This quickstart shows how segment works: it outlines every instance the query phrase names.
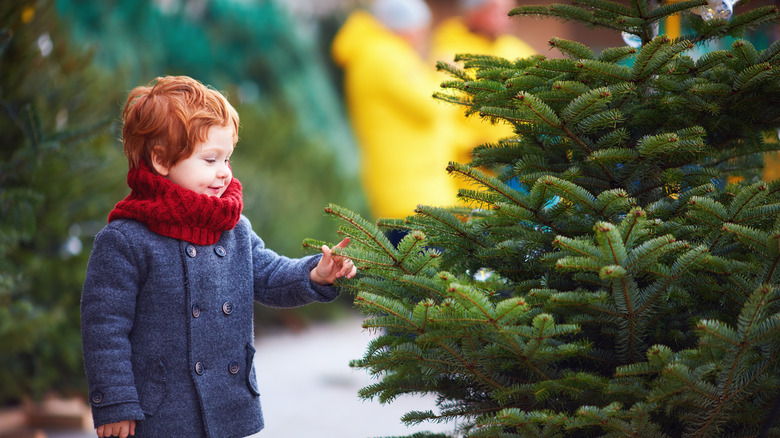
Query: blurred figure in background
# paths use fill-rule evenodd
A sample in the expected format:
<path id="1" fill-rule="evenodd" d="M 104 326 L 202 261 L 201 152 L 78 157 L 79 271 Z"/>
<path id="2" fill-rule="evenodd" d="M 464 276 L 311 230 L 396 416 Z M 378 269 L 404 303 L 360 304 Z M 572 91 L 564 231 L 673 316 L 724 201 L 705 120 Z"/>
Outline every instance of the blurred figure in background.
<path id="1" fill-rule="evenodd" d="M 434 63 L 438 61 L 453 62 L 455 54 L 479 54 L 497 56 L 511 60 L 528 57 L 537 54 L 533 48 L 512 34 L 512 27 L 508 13 L 516 4 L 515 0 L 458 0 L 461 15 L 444 20 L 434 31 L 432 41 L 431 57 Z M 481 144 L 492 142 L 513 135 L 510 125 L 492 125 L 476 117 L 466 119 L 463 115 L 463 109 L 457 109 L 457 119 L 453 124 L 458 127 L 457 143 L 452 146 L 453 153 L 452 160 L 462 163 L 470 162 L 472 149 Z"/>
<path id="2" fill-rule="evenodd" d="M 412 214 L 417 204 L 449 206 L 455 202 L 456 184 L 445 170 L 450 157 L 453 132 L 451 124 L 456 108 L 434 100 L 432 94 L 440 82 L 438 75 L 426 59 L 431 23 L 431 12 L 424 0 L 375 0 L 370 8 L 370 12 L 359 10 L 352 13 L 337 33 L 332 46 L 332 55 L 336 64 L 343 69 L 345 98 L 353 129 L 362 154 L 361 175 L 371 211 L 375 217 L 402 218 Z"/>
<path id="3" fill-rule="evenodd" d="M 508 12 L 517 5 L 515 0 L 458 0 L 459 8 L 461 15 L 444 20 L 435 30 L 433 36 L 433 54 L 436 59 L 451 61 L 453 56 L 458 53 L 466 53 L 487 54 L 511 59 L 528 57 L 536 53 L 532 47 L 514 35 Z"/>

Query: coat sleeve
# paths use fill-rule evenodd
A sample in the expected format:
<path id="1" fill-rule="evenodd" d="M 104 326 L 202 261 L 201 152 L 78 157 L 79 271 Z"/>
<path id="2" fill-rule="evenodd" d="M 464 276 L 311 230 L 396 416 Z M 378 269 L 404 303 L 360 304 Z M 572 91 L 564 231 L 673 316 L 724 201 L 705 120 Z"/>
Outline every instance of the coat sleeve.
<path id="1" fill-rule="evenodd" d="M 278 255 L 273 251 L 266 248 L 261 238 L 254 232 L 250 230 L 251 240 L 253 273 L 254 277 L 254 297 L 257 302 L 272 307 L 285 308 L 296 307 L 315 302 L 329 302 L 335 300 L 340 293 L 339 288 L 331 286 L 322 286 L 312 282 L 309 276 L 311 271 L 319 262 L 321 255 L 308 256 L 303 258 L 293 259 Z"/>
<path id="2" fill-rule="evenodd" d="M 142 420 L 144 416 L 139 403 L 133 375 L 129 334 L 133 326 L 136 298 L 139 286 L 139 269 L 131 248 L 123 234 L 112 228 L 106 228 L 97 235 L 88 264 L 81 302 L 82 346 L 87 380 L 95 427 L 104 424 L 127 420 Z"/>

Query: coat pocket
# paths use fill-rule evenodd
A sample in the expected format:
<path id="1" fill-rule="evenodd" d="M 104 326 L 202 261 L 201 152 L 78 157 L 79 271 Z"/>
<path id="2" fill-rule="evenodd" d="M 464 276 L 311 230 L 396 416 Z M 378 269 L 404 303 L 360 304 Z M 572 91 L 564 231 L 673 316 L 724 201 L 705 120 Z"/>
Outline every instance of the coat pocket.
<path id="1" fill-rule="evenodd" d="M 140 401 L 141 407 L 145 415 L 154 416 L 167 394 L 167 373 L 164 364 L 160 359 L 155 359 L 150 365 L 146 371 L 146 379 L 142 387 L 140 395 Z"/>
<path id="2" fill-rule="evenodd" d="M 250 391 L 255 397 L 260 395 L 258 387 L 257 378 L 253 361 L 256 350 L 251 343 L 248 343 L 246 347 L 246 359 L 247 381 L 248 387 Z"/>

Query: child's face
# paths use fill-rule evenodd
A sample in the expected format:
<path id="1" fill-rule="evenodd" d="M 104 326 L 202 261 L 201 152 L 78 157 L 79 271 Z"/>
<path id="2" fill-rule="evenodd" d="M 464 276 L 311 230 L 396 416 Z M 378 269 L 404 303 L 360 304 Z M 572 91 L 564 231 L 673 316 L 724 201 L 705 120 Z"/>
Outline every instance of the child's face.
<path id="1" fill-rule="evenodd" d="M 219 197 L 224 193 L 232 178 L 232 171 L 229 165 L 229 159 L 234 150 L 233 137 L 233 126 L 212 126 L 209 130 L 205 141 L 196 145 L 193 153 L 188 157 L 179 161 L 170 167 L 164 167 L 157 164 L 156 169 L 161 175 L 180 186 L 200 194 Z"/>

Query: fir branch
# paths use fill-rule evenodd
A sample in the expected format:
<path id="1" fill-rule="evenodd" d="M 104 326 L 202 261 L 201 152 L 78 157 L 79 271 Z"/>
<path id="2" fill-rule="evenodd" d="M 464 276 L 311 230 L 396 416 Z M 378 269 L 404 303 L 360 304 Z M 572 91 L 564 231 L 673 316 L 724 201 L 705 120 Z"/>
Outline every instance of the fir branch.
<path id="1" fill-rule="evenodd" d="M 548 17 L 555 18 L 563 21 L 567 21 L 571 19 L 584 22 L 591 22 L 594 16 L 591 12 L 579 7 L 556 3 L 548 6 L 521 6 L 513 9 L 507 14 L 511 17 L 516 16 L 525 16 Z"/>
<path id="2" fill-rule="evenodd" d="M 621 111 L 616 109 L 612 109 L 594 114 L 586 117 L 576 124 L 573 129 L 578 132 L 589 134 L 597 132 L 601 130 L 610 129 L 615 129 L 619 123 L 625 122 L 625 117 Z"/>
<path id="3" fill-rule="evenodd" d="M 600 193 L 596 198 L 596 207 L 601 217 L 608 218 L 615 214 L 623 214 L 632 205 L 636 205 L 636 200 L 630 197 L 626 191 L 622 189 L 614 189 L 612 190 L 606 190 Z"/>
<path id="4" fill-rule="evenodd" d="M 622 46 L 620 47 L 613 47 L 607 48 L 602 51 L 597 59 L 598 60 L 604 62 L 608 62 L 617 63 L 635 55 L 639 51 L 635 48 L 630 46 Z"/>
<path id="5" fill-rule="evenodd" d="M 592 241 L 582 239 L 584 238 L 576 239 L 558 235 L 552 242 L 553 246 L 560 248 L 572 253 L 579 254 L 584 257 L 592 258 L 594 261 L 601 256 L 601 252 L 598 247 L 595 246 Z"/>
<path id="6" fill-rule="evenodd" d="M 708 222 L 718 227 L 719 225 L 731 219 L 731 216 L 722 204 L 710 198 L 701 196 L 692 196 L 688 202 L 698 212 L 703 212 L 708 216 L 716 220 Z"/>
<path id="7" fill-rule="evenodd" d="M 751 66 L 741 71 L 735 76 L 732 89 L 734 94 L 740 94 L 762 86 L 769 81 L 776 80 L 780 73 L 777 69 L 773 69 L 770 64 L 766 63 Z"/>
<path id="8" fill-rule="evenodd" d="M 399 265 L 403 265 L 415 254 L 425 245 L 425 235 L 418 230 L 412 230 L 398 243 L 399 256 L 397 260 Z M 418 272 L 409 272 L 413 275 Z"/>
<path id="9" fill-rule="evenodd" d="M 478 181 L 485 186 L 485 188 L 489 189 L 522 208 L 530 211 L 534 213 L 538 219 L 543 219 L 539 211 L 531 205 L 526 197 L 497 179 L 484 174 L 478 170 L 456 162 L 450 162 L 447 168 L 447 172 L 460 174 L 470 179 Z M 552 224 L 544 224 L 549 226 Z"/>
<path id="10" fill-rule="evenodd" d="M 630 137 L 627 129 L 623 126 L 621 126 L 604 134 L 603 136 L 598 138 L 597 143 L 599 150 L 590 155 L 587 159 L 593 159 L 597 160 L 609 157 L 615 157 L 619 162 L 630 163 L 638 157 L 638 153 L 632 149 L 622 147 L 629 141 Z M 613 148 L 616 150 L 611 150 Z"/>
<path id="11" fill-rule="evenodd" d="M 663 19 L 673 14 L 679 13 L 696 7 L 707 6 L 708 4 L 708 0 L 688 0 L 684 1 L 681 1 L 661 4 L 648 13 L 645 18 L 654 21 Z"/>
<path id="12" fill-rule="evenodd" d="M 652 59 L 665 48 L 669 46 L 670 40 L 666 35 L 659 35 L 648 43 L 643 45 L 635 58 L 633 69 L 633 76 L 634 80 L 638 81 L 642 78 L 647 76 L 648 65 Z"/>
<path id="13" fill-rule="evenodd" d="M 455 54 L 455 62 L 463 62 L 466 69 L 491 69 L 495 68 L 508 69 L 513 69 L 516 65 L 512 62 L 502 57 L 486 54 Z"/>
<path id="14" fill-rule="evenodd" d="M 767 268 L 764 277 L 763 283 L 770 284 L 776 284 L 775 277 L 779 270 L 780 266 L 780 234 L 773 232 L 770 236 L 767 246 L 769 257 L 766 263 Z"/>
<path id="15" fill-rule="evenodd" d="M 446 102 L 457 105 L 464 106 L 469 106 L 472 102 L 470 98 L 466 97 L 458 96 L 453 94 L 438 92 L 434 92 L 432 95 L 433 98 L 441 101 Z"/>
<path id="16" fill-rule="evenodd" d="M 569 93 L 573 97 L 581 95 L 592 89 L 584 84 L 580 82 L 576 81 L 562 80 L 557 80 L 552 85 L 552 90 L 560 90 Z"/>
<path id="17" fill-rule="evenodd" d="M 662 294 L 670 288 L 680 278 L 704 262 L 708 252 L 707 248 L 703 246 L 699 246 L 692 248 L 685 248 L 688 250 L 680 256 L 673 264 L 670 271 L 662 275 L 648 287 L 641 291 L 643 298 L 643 303 L 636 311 L 637 314 L 643 314 L 653 307 L 656 301 L 661 299 Z"/>
<path id="18" fill-rule="evenodd" d="M 737 237 L 742 242 L 753 250 L 758 252 L 765 256 L 767 255 L 767 243 L 769 238 L 768 234 L 746 226 L 730 223 L 723 223 L 723 231 L 731 233 Z"/>
<path id="19" fill-rule="evenodd" d="M 392 248 L 392 244 L 382 234 L 372 230 L 373 225 L 366 221 L 358 215 L 335 204 L 330 204 L 325 208 L 325 212 L 339 218 L 361 232 L 372 240 L 377 247 L 383 249 L 387 256 L 395 259 Z"/>
<path id="20" fill-rule="evenodd" d="M 752 376 L 741 382 L 737 382 L 737 376 L 741 374 L 739 367 L 740 363 L 752 352 L 755 344 L 753 340 L 749 338 L 753 328 L 762 318 L 761 312 L 763 308 L 758 303 L 766 302 L 768 297 L 777 292 L 772 288 L 764 285 L 753 293 L 749 301 L 743 308 L 739 316 L 739 327 L 734 336 L 720 337 L 722 341 L 729 343 L 735 348 L 730 352 L 730 367 L 723 372 L 718 394 L 703 394 L 711 400 L 706 409 L 702 420 L 693 425 L 690 429 L 695 437 L 705 437 L 712 428 L 716 428 L 719 420 L 723 419 L 723 412 L 727 410 L 728 406 L 735 403 L 734 399 L 739 393 L 748 389 L 751 382 L 757 379 L 761 372 L 753 372 Z M 701 321 L 697 326 L 697 330 L 704 331 L 708 337 L 714 335 L 712 322 Z M 761 367 L 766 369 L 768 365 Z"/>
<path id="21" fill-rule="evenodd" d="M 732 35 L 740 34 L 749 29 L 753 29 L 766 24 L 776 24 L 780 19 L 780 11 L 776 5 L 766 5 L 757 7 L 740 14 L 733 16 L 729 22 L 728 33 Z"/>
<path id="22" fill-rule="evenodd" d="M 623 84 L 632 79 L 633 74 L 631 69 L 625 66 L 615 64 L 598 60 L 585 59 L 577 63 L 576 66 L 580 72 L 584 72 L 593 76 L 603 81 L 613 84 Z"/>
<path id="23" fill-rule="evenodd" d="M 611 101 L 612 93 L 605 87 L 593 89 L 579 96 L 573 100 L 561 112 L 561 116 L 569 123 L 575 123 L 587 116 L 601 111 Z"/>
<path id="24" fill-rule="evenodd" d="M 561 121 L 553 110 L 545 103 L 543 101 L 532 94 L 522 91 L 515 96 L 519 106 L 520 105 L 528 109 L 536 116 L 538 120 L 554 128 L 561 128 Z"/>
<path id="25" fill-rule="evenodd" d="M 596 162 L 600 162 L 606 165 L 612 165 L 617 164 L 630 163 L 634 160 L 638 159 L 640 155 L 635 149 L 614 147 L 616 148 L 607 148 L 596 150 L 589 155 L 586 160 Z M 616 135 L 622 135 L 618 131 Z"/>
<path id="26" fill-rule="evenodd" d="M 584 189 L 568 181 L 551 176 L 547 176 L 539 178 L 534 186 L 539 185 L 548 187 L 559 196 L 571 202 L 585 207 L 593 213 L 598 214 L 599 212 L 595 204 L 596 198 Z"/>
<path id="27" fill-rule="evenodd" d="M 766 62 L 775 65 L 780 62 L 780 39 L 772 43 L 764 50 L 760 53 L 758 58 L 757 63 L 762 63 Z"/>
<path id="28" fill-rule="evenodd" d="M 578 257 L 566 256 L 561 258 L 556 262 L 555 267 L 558 269 L 565 269 L 575 271 L 588 271 L 596 273 L 599 273 L 603 267 L 603 263 L 599 260 L 585 257 Z"/>
<path id="29" fill-rule="evenodd" d="M 744 68 L 751 65 L 757 64 L 759 55 L 754 46 L 748 41 L 741 39 L 736 39 L 731 46 L 731 53 L 736 57 L 734 58 L 742 61 L 740 68 Z"/>
<path id="30" fill-rule="evenodd" d="M 707 96 L 726 97 L 732 94 L 732 87 L 726 84 L 719 83 L 705 82 L 700 82 L 694 85 L 689 91 L 697 95 Z"/>
<path id="31" fill-rule="evenodd" d="M 619 225 L 620 233 L 623 237 L 624 244 L 628 247 L 633 246 L 634 243 L 648 234 L 647 227 L 647 213 L 640 208 L 634 206 Z"/>
<path id="32" fill-rule="evenodd" d="M 548 74 L 549 78 L 558 77 L 562 74 L 575 74 L 578 72 L 577 65 L 577 61 L 570 59 L 545 59 L 535 63 L 533 67 L 528 70 L 530 74 L 543 72 Z"/>
<path id="33" fill-rule="evenodd" d="M 466 70 L 460 68 L 455 64 L 450 63 L 442 61 L 436 61 L 436 70 L 440 72 L 444 72 L 453 77 L 458 79 L 463 82 L 471 81 L 472 79 L 469 75 Z"/>
<path id="34" fill-rule="evenodd" d="M 515 125 L 516 130 L 522 127 L 526 127 L 537 132 L 539 128 L 534 124 L 540 120 L 533 113 L 526 111 L 520 111 L 508 108 L 496 107 L 481 107 L 479 113 L 481 117 L 496 117 L 507 121 Z M 550 129 L 548 133 L 555 133 L 556 129 Z M 558 127 L 552 126 L 549 128 L 556 128 Z"/>
<path id="35" fill-rule="evenodd" d="M 729 219 L 740 216 L 744 210 L 754 205 L 767 195 L 768 187 L 764 181 L 759 182 L 743 188 L 734 198 L 729 206 Z"/>
<path id="36" fill-rule="evenodd" d="M 373 309 L 377 309 L 381 313 L 391 315 L 406 323 L 406 326 L 395 326 L 398 328 L 404 328 L 413 327 L 415 331 L 422 332 L 418 326 L 411 320 L 411 312 L 400 304 L 398 301 L 388 299 L 382 296 L 366 292 L 362 292 L 354 299 L 357 306 L 367 306 Z"/>
<path id="37" fill-rule="evenodd" d="M 583 5 L 591 8 L 595 10 L 599 10 L 610 14 L 619 15 L 630 17 L 639 18 L 639 14 L 637 10 L 613 1 L 595 0 L 573 0 L 571 4 L 578 6 Z"/>
<path id="38" fill-rule="evenodd" d="M 701 74 L 715 68 L 722 68 L 723 62 L 735 56 L 729 51 L 725 50 L 718 50 L 709 52 L 708 52 L 701 56 L 696 62 L 695 68 L 698 73 Z"/>
<path id="39" fill-rule="evenodd" d="M 573 59 L 594 59 L 595 55 L 592 50 L 583 44 L 578 42 L 563 39 L 558 37 L 554 37 L 549 40 L 548 45 L 559 50 L 562 54 L 568 54 Z"/>
<path id="40" fill-rule="evenodd" d="M 482 242 L 472 238 L 459 220 L 454 215 L 450 214 L 445 210 L 440 208 L 421 205 L 418 205 L 414 212 L 418 215 L 432 219 L 436 222 L 443 225 L 447 231 L 453 233 L 462 238 L 467 239 L 477 246 L 485 246 Z"/>
<path id="41" fill-rule="evenodd" d="M 653 75 L 657 74 L 659 70 L 665 68 L 672 59 L 685 51 L 692 49 L 695 46 L 691 42 L 683 39 L 675 42 L 669 46 L 664 46 L 649 59 L 644 69 L 640 72 L 639 76 L 635 76 L 636 82 L 641 82 Z"/>
<path id="42" fill-rule="evenodd" d="M 637 274 L 646 267 L 652 265 L 660 258 L 674 251 L 686 248 L 689 244 L 683 241 L 679 241 L 671 235 L 664 235 L 652 239 L 631 250 L 624 265 L 629 272 Z"/>
<path id="43" fill-rule="evenodd" d="M 503 386 L 487 375 L 481 370 L 477 363 L 470 361 L 459 353 L 447 343 L 439 343 L 438 346 L 443 350 L 447 352 L 469 371 L 475 377 L 489 386 L 495 389 L 501 389 Z"/>

